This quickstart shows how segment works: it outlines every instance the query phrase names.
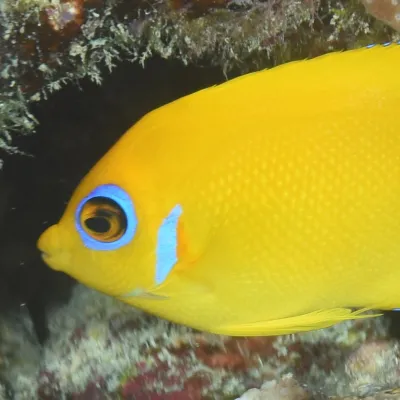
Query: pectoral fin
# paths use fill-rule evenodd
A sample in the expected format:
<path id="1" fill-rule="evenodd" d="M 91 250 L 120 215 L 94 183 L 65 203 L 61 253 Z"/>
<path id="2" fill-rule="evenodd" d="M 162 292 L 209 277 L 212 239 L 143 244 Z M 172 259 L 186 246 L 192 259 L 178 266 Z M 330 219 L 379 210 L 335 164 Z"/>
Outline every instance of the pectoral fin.
<path id="1" fill-rule="evenodd" d="M 251 323 L 234 325 L 226 325 L 220 326 L 212 330 L 215 333 L 232 336 L 270 336 L 287 334 L 315 330 L 328 327 L 345 320 L 366 318 L 379 316 L 383 314 L 364 314 L 371 309 L 366 308 L 354 311 L 349 308 L 333 308 L 335 309 L 319 310 L 306 314 L 269 321 L 259 321 Z"/>

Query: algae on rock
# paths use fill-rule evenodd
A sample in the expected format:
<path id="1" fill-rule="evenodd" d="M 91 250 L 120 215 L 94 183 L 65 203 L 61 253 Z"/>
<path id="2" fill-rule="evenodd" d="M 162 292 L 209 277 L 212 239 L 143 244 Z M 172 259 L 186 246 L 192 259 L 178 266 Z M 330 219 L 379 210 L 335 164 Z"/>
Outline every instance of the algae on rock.
<path id="1" fill-rule="evenodd" d="M 242 72 L 261 68 L 290 60 L 318 55 L 331 50 L 355 47 L 367 41 L 391 40 L 394 32 L 383 24 L 376 24 L 375 20 L 365 13 L 364 7 L 356 0 L 220 0 L 216 1 L 204 0 L 166 0 L 148 2 L 128 0 L 3 0 L 0 4 L 0 29 L 3 39 L 0 43 L 1 66 L 0 75 L 0 148 L 10 151 L 15 150 L 11 140 L 14 135 L 33 132 L 38 122 L 29 111 L 29 103 L 43 99 L 69 82 L 75 82 L 85 77 L 101 85 L 104 68 L 111 72 L 118 60 L 127 59 L 144 64 L 151 55 L 160 55 L 167 59 L 178 59 L 185 63 L 205 63 L 219 66 L 227 72 L 232 69 Z"/>

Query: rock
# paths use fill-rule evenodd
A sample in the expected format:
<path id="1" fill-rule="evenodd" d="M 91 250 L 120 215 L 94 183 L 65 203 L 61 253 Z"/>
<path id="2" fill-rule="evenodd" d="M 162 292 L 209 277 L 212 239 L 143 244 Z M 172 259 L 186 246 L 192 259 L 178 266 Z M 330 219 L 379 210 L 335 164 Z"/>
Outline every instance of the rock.
<path id="1" fill-rule="evenodd" d="M 350 386 L 353 391 L 367 394 L 377 388 L 393 387 L 395 385 L 400 383 L 400 353 L 399 342 L 392 340 L 375 340 L 365 342 L 349 356 L 345 364 L 346 373 L 351 377 Z"/>
<path id="2" fill-rule="evenodd" d="M 287 375 L 278 381 L 274 380 L 263 384 L 260 389 L 250 389 L 239 398 L 236 400 L 307 400 L 311 399 L 310 394 L 302 387 L 299 384 L 291 375 Z"/>
<path id="3" fill-rule="evenodd" d="M 400 0 L 361 0 L 361 2 L 365 7 L 368 13 L 390 26 L 395 30 L 400 31 Z"/>

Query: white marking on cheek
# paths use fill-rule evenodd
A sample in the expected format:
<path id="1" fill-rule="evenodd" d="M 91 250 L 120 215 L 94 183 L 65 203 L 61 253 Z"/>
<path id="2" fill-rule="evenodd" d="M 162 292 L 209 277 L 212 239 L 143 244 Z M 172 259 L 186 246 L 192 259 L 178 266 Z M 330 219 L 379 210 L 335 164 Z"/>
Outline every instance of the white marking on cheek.
<path id="1" fill-rule="evenodd" d="M 398 23 L 400 20 L 400 13 L 396 13 L 394 17 L 394 18 Z"/>
<path id="2" fill-rule="evenodd" d="M 398 4 L 398 0 L 391 0 L 391 4 L 394 6 L 397 6 Z"/>

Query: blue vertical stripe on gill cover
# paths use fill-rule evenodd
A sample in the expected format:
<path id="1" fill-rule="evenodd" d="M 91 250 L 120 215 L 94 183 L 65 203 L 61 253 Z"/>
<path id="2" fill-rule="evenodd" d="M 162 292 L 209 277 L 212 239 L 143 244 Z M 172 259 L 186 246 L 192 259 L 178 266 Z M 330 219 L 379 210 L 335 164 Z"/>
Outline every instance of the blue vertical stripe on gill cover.
<path id="1" fill-rule="evenodd" d="M 157 238 L 156 259 L 156 269 L 155 278 L 156 284 L 160 284 L 165 281 L 170 272 L 177 261 L 177 233 L 178 221 L 183 211 L 181 205 L 176 205 L 169 214 L 163 221 L 159 229 Z"/>

